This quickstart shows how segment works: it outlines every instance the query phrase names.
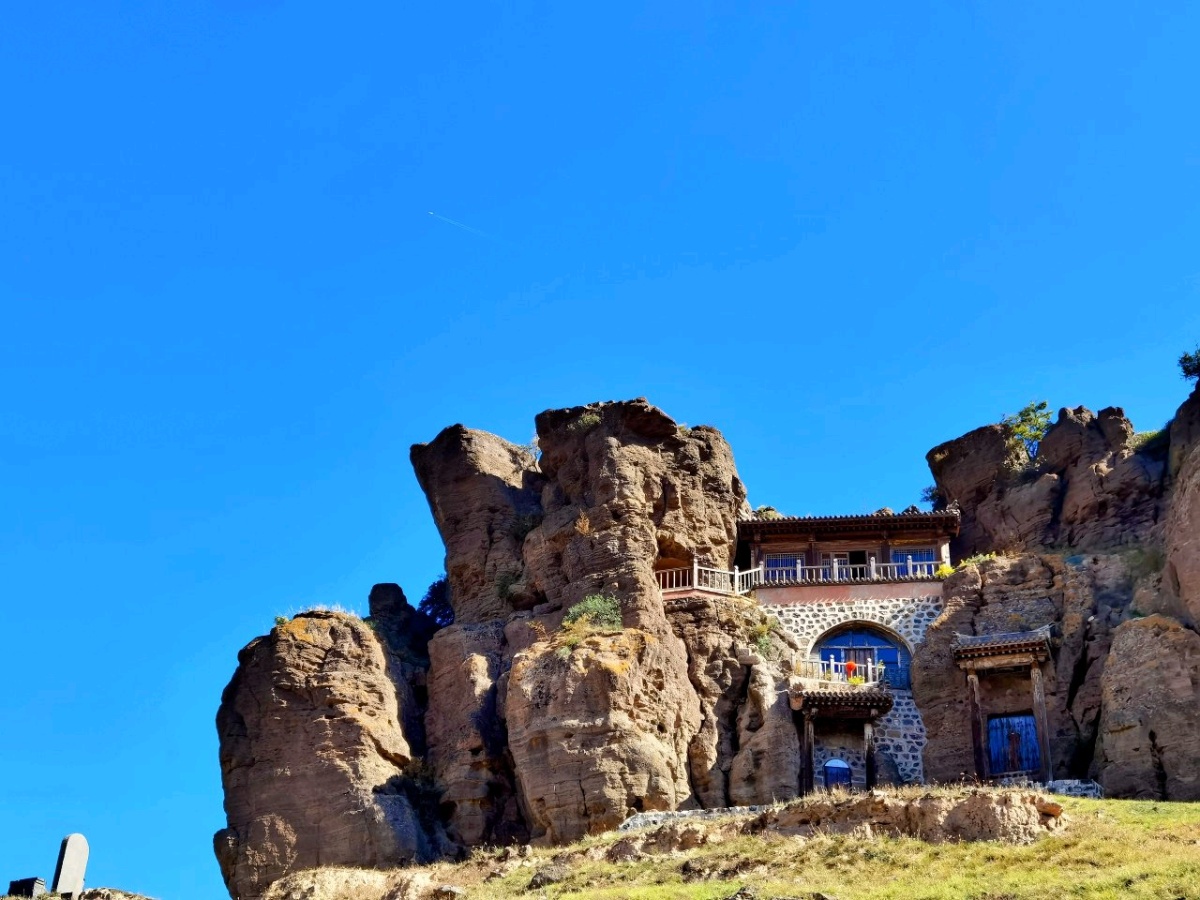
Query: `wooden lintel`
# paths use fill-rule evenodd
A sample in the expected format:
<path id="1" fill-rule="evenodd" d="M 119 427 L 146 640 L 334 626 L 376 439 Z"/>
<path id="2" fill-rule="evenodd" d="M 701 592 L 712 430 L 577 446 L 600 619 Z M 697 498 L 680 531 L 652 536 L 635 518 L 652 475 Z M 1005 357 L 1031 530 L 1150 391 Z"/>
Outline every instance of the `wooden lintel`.
<path id="1" fill-rule="evenodd" d="M 960 668 L 971 670 L 983 670 L 1009 668 L 1028 668 L 1036 665 L 1039 661 L 1040 654 L 1027 651 L 1023 652 L 974 657 L 958 660 L 958 664 Z"/>

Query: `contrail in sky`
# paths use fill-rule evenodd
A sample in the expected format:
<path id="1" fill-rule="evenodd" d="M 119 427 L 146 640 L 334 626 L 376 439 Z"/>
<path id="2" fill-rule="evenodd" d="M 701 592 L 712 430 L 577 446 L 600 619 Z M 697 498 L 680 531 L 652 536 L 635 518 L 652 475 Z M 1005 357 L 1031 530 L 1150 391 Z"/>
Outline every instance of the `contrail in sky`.
<path id="1" fill-rule="evenodd" d="M 434 218 L 458 228 L 490 240 L 498 240 L 494 236 L 465 224 L 430 211 L 427 213 Z"/>

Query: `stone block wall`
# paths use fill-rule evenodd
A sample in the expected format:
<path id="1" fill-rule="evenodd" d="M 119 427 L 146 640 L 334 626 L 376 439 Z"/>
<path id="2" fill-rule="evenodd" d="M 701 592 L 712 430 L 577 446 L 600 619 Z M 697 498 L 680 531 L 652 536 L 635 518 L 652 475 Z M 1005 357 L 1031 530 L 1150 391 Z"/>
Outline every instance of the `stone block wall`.
<path id="1" fill-rule="evenodd" d="M 807 654 L 819 638 L 833 627 L 852 622 L 874 623 L 898 634 L 913 648 L 923 641 L 927 627 L 942 613 L 943 601 L 940 582 L 923 582 L 913 586 L 922 589 L 922 594 L 910 596 L 852 596 L 844 598 L 827 597 L 823 585 L 772 589 L 759 587 L 757 591 L 759 602 L 798 642 Z"/>
<path id="2" fill-rule="evenodd" d="M 878 751 L 889 755 L 896 765 L 901 782 L 907 784 L 924 782 L 923 752 L 926 741 L 926 730 L 910 691 L 893 691 L 894 705 L 891 711 L 879 720 L 876 732 L 876 745 Z"/>
<path id="3" fill-rule="evenodd" d="M 913 650 L 924 641 L 927 628 L 942 613 L 943 601 L 940 582 L 920 582 L 844 586 L 812 585 L 756 589 L 759 602 L 797 642 L 807 657 L 818 640 L 836 626 L 859 622 L 878 625 L 900 636 Z M 923 753 L 927 737 L 925 726 L 910 691 L 893 690 L 894 708 L 879 720 L 876 732 L 876 750 L 892 758 L 902 783 L 924 783 Z M 819 738 L 815 749 L 817 770 L 829 758 L 842 758 L 854 767 L 854 784 L 861 786 L 866 782 L 862 751 L 843 746 L 823 745 Z M 852 756 L 839 756 L 844 751 Z"/>

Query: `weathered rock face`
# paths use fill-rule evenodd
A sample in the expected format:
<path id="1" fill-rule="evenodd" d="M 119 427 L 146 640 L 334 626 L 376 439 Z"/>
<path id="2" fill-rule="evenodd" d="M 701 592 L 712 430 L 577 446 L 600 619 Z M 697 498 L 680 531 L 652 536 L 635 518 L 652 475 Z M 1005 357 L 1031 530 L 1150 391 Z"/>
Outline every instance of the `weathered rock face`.
<path id="1" fill-rule="evenodd" d="M 430 642 L 429 709 L 425 719 L 429 745 L 428 761 L 445 790 L 441 808 L 464 845 L 501 844 L 528 839 L 528 830 L 518 805 L 507 734 L 498 699 L 498 681 L 511 665 L 501 619 L 483 623 L 453 625 L 438 632 Z"/>
<path id="2" fill-rule="evenodd" d="M 958 504 L 963 515 L 960 533 L 953 546 L 956 559 L 987 551 L 1035 551 L 1053 546 L 1068 547 L 1078 551 L 1096 551 L 1141 543 L 1153 538 L 1159 518 L 1167 464 L 1161 453 L 1134 450 L 1132 426 L 1119 408 L 1106 408 L 1097 415 L 1082 407 L 1060 410 L 1057 422 L 1049 429 L 1032 461 L 1005 425 L 988 425 L 932 449 L 926 457 L 942 499 Z"/>
<path id="3" fill-rule="evenodd" d="M 1114 633 L 1111 651 L 1102 677 L 1103 703 L 1099 737 L 1100 779 L 1109 795 L 1174 800 L 1200 800 L 1200 677 L 1200 636 L 1167 617 L 1155 615 L 1125 622 Z"/>
<path id="4" fill-rule="evenodd" d="M 729 446 L 714 428 L 685 429 L 642 399 L 543 412 L 536 420 L 541 457 L 540 466 L 546 480 L 542 496 L 543 521 L 525 539 L 524 556 L 532 591 L 553 606 L 568 606 L 599 590 L 613 592 L 626 603 L 628 622 L 638 623 L 647 615 L 658 628 L 663 624 L 653 569 L 689 565 L 693 559 L 728 569 L 735 555 L 737 514 L 748 510 Z"/>
<path id="5" fill-rule="evenodd" d="M 1163 575 L 1163 588 L 1178 604 L 1182 614 L 1193 628 L 1200 624 L 1200 386 L 1178 410 L 1171 427 L 1170 464 L 1174 482 L 1165 529 L 1166 564 Z"/>
<path id="6" fill-rule="evenodd" d="M 456 780 L 450 796 L 456 826 L 466 839 L 494 827 L 520 828 L 512 812 L 519 808 L 533 836 L 557 841 L 613 826 L 632 809 L 670 809 L 690 798 L 687 752 L 701 721 L 699 700 L 688 676 L 687 652 L 664 615 L 654 569 L 700 562 L 729 568 L 735 552 L 737 515 L 748 508 L 728 445 L 713 428 L 684 429 L 643 399 L 544 412 L 536 420 L 541 461 L 492 436 L 459 428 L 445 430 L 432 444 L 413 447 L 413 461 L 446 542 L 453 604 L 460 621 L 485 625 L 495 640 L 473 665 L 465 686 L 459 656 L 440 652 L 435 638 L 429 689 L 469 698 L 460 711 L 431 713 L 429 731 L 436 771 Z M 563 661 L 548 636 L 558 631 L 563 610 L 595 593 L 619 599 L 626 628 L 621 635 L 591 638 Z M 507 734 L 511 769 L 504 754 L 489 749 L 486 734 Z M 511 771 L 519 772 L 517 804 L 508 794 Z M 512 613 L 532 607 L 532 614 L 502 627 Z M 610 684 L 614 667 L 627 675 Z"/>
<path id="7" fill-rule="evenodd" d="M 929 627 L 912 663 L 913 695 L 921 711 L 928 735 L 924 758 L 927 778 L 944 782 L 972 777 L 974 770 L 969 706 L 964 673 L 958 669 L 953 654 L 955 636 L 1025 631 L 1051 625 L 1054 629 L 1052 660 L 1043 669 L 1052 766 L 1056 778 L 1086 778 L 1095 775 L 1093 751 L 1100 716 L 1102 681 L 1115 629 L 1126 616 L 1133 596 L 1132 582 L 1124 560 L 1116 556 L 1063 557 L 1027 554 L 1019 557 L 994 559 L 961 571 L 944 582 L 945 612 Z M 1029 696 L 1024 683 L 1011 685 L 1014 713 L 1029 708 Z M 997 695 L 995 713 L 1008 698 Z"/>
<path id="8" fill-rule="evenodd" d="M 513 610 L 532 606 L 529 594 L 521 590 L 524 567 L 521 550 L 523 538 L 541 519 L 540 495 L 544 483 L 533 454 L 492 434 L 455 425 L 443 430 L 430 444 L 413 445 L 410 456 L 417 478 L 429 501 L 433 516 L 446 547 L 446 568 L 451 590 L 450 600 L 458 623 L 471 623 L 508 615 Z"/>
<path id="9" fill-rule="evenodd" d="M 413 698 L 399 691 L 390 668 L 395 655 L 360 619 L 339 613 L 315 612 L 296 617 L 248 645 L 239 655 L 239 667 L 225 691 L 217 717 L 227 826 L 214 837 L 215 848 L 230 895 L 239 900 L 258 899 L 272 882 L 290 870 L 326 864 L 394 865 L 407 860 L 427 860 L 451 848 L 424 803 L 429 798 L 411 772 L 416 755 L 401 722 L 414 711 L 401 709 L 398 697 Z"/>
<path id="10" fill-rule="evenodd" d="M 634 811 L 674 809 L 690 795 L 687 773 L 687 746 L 699 723 L 699 705 L 682 669 L 677 639 L 666 640 L 660 635 L 629 627 L 619 633 L 589 637 L 564 656 L 542 640 L 516 655 L 508 684 L 506 714 L 515 767 L 534 837 L 560 843 L 615 827 Z"/>
<path id="11" fill-rule="evenodd" d="M 769 621 L 761 609 L 751 601 L 705 597 L 694 597 L 671 601 L 666 610 L 670 624 L 685 646 L 688 659 L 688 676 L 700 702 L 701 723 L 687 750 L 695 803 L 705 808 L 768 803 L 797 795 L 800 763 L 799 737 L 784 688 L 787 674 L 782 665 L 800 651 L 788 634 L 781 630 L 766 631 L 764 654 L 756 644 L 756 634 L 762 634 Z"/>

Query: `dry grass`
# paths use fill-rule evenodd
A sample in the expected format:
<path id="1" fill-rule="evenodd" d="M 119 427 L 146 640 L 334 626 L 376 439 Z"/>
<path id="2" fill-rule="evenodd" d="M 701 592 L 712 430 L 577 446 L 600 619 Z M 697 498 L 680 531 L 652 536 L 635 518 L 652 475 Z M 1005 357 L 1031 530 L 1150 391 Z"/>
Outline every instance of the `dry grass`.
<path id="1" fill-rule="evenodd" d="M 777 835 L 735 836 L 682 853 L 612 864 L 603 860 L 603 849 L 623 836 L 612 833 L 587 839 L 568 848 L 534 850 L 529 865 L 485 881 L 499 865 L 497 851 L 479 851 L 465 864 L 440 864 L 432 869 L 435 879 L 461 885 L 472 899 L 493 900 L 526 896 L 533 872 L 557 858 L 572 870 L 567 880 L 540 890 L 535 896 L 597 900 L 717 900 L 746 885 L 764 897 L 801 895 L 818 890 L 842 900 L 1029 900 L 1173 898 L 1200 900 L 1200 804 L 1063 799 L 1069 821 L 1067 830 L 1025 846 L 985 842 L 933 845 L 913 838 L 863 838 L 844 835 L 822 835 L 806 839 Z M 717 872 L 708 880 L 687 882 L 680 868 L 690 860 Z"/>

